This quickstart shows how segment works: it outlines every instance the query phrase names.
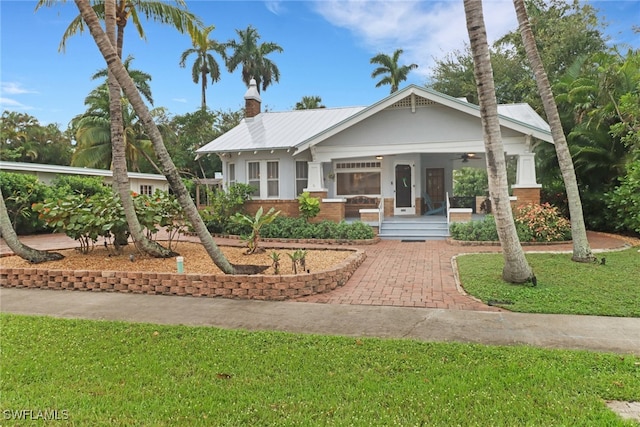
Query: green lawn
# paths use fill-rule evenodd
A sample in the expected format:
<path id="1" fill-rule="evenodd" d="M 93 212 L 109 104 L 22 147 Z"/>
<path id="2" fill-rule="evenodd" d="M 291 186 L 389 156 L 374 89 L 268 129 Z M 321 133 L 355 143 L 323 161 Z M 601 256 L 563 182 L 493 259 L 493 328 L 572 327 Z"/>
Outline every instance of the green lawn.
<path id="1" fill-rule="evenodd" d="M 461 284 L 467 292 L 485 302 L 490 302 L 513 311 L 536 313 L 554 313 L 633 317 L 640 317 L 640 254 L 637 247 L 622 251 L 597 254 L 599 260 L 606 258 L 605 263 L 587 264 L 572 262 L 570 254 L 527 254 L 526 256 L 537 278 L 537 286 L 511 285 L 502 281 L 501 274 L 503 263 L 502 254 L 476 254 L 457 257 Z"/>
<path id="2" fill-rule="evenodd" d="M 570 425 L 629 426 L 605 407 L 604 399 L 640 401 L 640 357 L 574 351 L 552 351 L 521 346 L 497 347 L 451 343 L 427 343 L 405 340 L 360 339 L 267 332 L 230 331 L 206 327 L 166 326 L 99 321 L 70 320 L 1 314 L 0 406 L 6 419 L 9 410 L 65 411 L 69 418 L 54 425 L 245 426 L 390 425 L 537 426 Z"/>

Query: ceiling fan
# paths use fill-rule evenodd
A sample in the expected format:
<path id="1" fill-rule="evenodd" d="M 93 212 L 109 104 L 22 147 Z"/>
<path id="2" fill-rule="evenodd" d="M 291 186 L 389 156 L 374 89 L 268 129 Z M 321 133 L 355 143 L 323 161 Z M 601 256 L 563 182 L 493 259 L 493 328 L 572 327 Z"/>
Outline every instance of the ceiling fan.
<path id="1" fill-rule="evenodd" d="M 464 163 L 466 163 L 470 160 L 474 160 L 483 159 L 474 153 L 463 153 L 458 157 L 451 160 L 460 160 Z"/>

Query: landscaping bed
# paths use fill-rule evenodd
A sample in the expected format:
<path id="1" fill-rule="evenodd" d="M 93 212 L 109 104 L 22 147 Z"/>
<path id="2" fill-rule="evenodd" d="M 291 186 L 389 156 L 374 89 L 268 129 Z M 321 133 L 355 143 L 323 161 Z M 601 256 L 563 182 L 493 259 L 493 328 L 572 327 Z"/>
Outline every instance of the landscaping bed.
<path id="1" fill-rule="evenodd" d="M 252 275 L 241 274 L 235 275 L 224 275 L 213 263 L 199 243 L 180 243 L 176 249 L 184 259 L 184 274 L 177 273 L 176 258 L 160 259 L 141 256 L 132 245 L 127 246 L 121 255 L 117 255 L 107 248 L 100 247 L 87 254 L 82 254 L 74 249 L 61 251 L 66 257 L 62 260 L 33 265 L 15 256 L 3 258 L 0 270 L 0 285 L 8 287 L 29 287 L 51 289 L 65 289 L 126 292 L 173 295 L 216 296 L 251 299 L 280 300 L 329 291 L 343 285 L 364 259 L 366 254 L 360 250 L 307 250 L 303 274 L 292 274 L 292 259 L 286 254 L 293 254 L 295 249 L 271 249 L 251 255 L 244 255 L 245 247 L 220 247 L 230 262 L 237 265 L 261 266 L 265 268 L 262 274 Z M 270 254 L 275 251 L 280 254 L 280 265 L 279 274 L 275 275 Z"/>

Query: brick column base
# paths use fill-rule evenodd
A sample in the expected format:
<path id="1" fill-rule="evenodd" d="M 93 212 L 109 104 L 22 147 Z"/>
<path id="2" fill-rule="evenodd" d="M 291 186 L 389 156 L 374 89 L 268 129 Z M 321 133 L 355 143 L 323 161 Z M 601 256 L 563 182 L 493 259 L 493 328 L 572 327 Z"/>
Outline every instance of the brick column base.
<path id="1" fill-rule="evenodd" d="M 534 204 L 539 204 L 541 200 L 541 187 L 513 187 L 513 196 L 517 198 L 515 201 L 512 201 L 512 207 L 524 205 L 533 203 Z"/>

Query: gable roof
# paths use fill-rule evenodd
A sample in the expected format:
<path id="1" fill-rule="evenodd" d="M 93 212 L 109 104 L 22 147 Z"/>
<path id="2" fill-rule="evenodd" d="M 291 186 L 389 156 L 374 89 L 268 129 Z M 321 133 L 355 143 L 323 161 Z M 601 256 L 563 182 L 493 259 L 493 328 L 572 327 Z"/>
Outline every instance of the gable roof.
<path id="1" fill-rule="evenodd" d="M 475 117 L 480 117 L 480 110 L 478 106 L 446 95 L 429 88 L 410 85 L 395 93 L 368 107 L 332 108 L 283 112 L 266 112 L 249 119 L 243 119 L 239 125 L 196 151 L 199 155 L 216 152 L 233 152 L 278 149 L 293 149 L 297 152 L 301 152 L 389 107 L 396 105 L 405 105 L 413 108 L 417 105 L 430 103 L 442 105 Z M 527 104 L 507 104 L 498 106 L 500 125 L 548 142 L 552 142 L 551 134 L 548 124 Z"/>

